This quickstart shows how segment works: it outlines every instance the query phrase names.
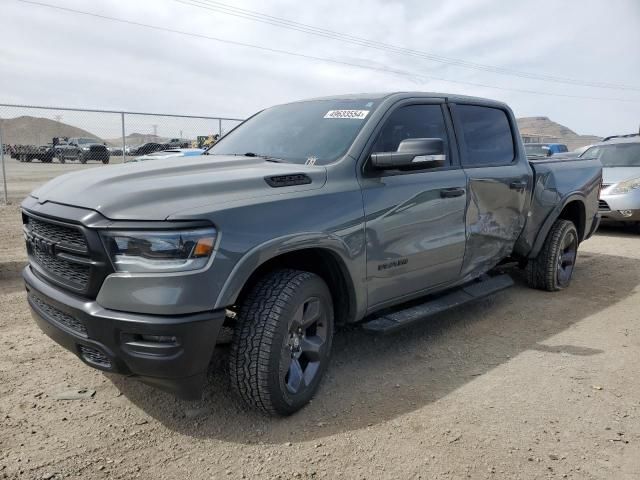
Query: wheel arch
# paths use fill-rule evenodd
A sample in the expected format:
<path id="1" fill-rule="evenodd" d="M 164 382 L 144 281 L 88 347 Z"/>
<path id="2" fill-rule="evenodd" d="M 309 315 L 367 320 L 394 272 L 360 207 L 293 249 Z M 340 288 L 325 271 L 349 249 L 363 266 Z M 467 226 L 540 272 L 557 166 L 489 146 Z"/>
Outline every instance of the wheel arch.
<path id="1" fill-rule="evenodd" d="M 585 237 L 586 219 L 585 196 L 579 193 L 575 193 L 568 196 L 549 214 L 539 230 L 532 248 L 528 256 L 530 258 L 535 258 L 539 253 L 547 236 L 556 220 L 561 219 L 571 220 L 577 228 L 580 243 Z"/>
<path id="2" fill-rule="evenodd" d="M 359 319 L 366 309 L 366 302 L 361 293 L 355 286 L 354 280 L 357 261 L 340 238 L 324 235 L 307 235 L 294 241 L 290 239 L 279 239 L 252 249 L 236 264 L 221 290 L 216 302 L 215 308 L 225 308 L 238 303 L 259 278 L 268 272 L 280 268 L 292 268 L 317 274 L 327 283 L 333 298 L 336 324 L 349 323 Z"/>

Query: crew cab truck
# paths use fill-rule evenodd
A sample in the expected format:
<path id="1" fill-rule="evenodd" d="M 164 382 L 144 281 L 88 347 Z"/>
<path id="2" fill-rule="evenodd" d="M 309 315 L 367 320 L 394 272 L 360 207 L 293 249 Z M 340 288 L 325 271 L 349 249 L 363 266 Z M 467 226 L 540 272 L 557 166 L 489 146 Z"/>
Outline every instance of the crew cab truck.
<path id="1" fill-rule="evenodd" d="M 381 95 L 353 95 L 297 102 L 266 109 L 240 124 L 200 157 L 113 166 L 62 175 L 34 191 L 21 205 L 29 259 L 24 278 L 33 315 L 42 330 L 93 368 L 130 375 L 185 398 L 199 398 L 216 343 L 231 335 L 229 365 L 232 386 L 246 403 L 268 414 L 289 415 L 311 400 L 327 367 L 336 326 L 359 321 L 368 331 L 386 333 L 446 309 L 510 286 L 510 277 L 493 273 L 499 263 L 513 259 L 526 269 L 530 286 L 555 292 L 569 286 L 579 245 L 597 229 L 601 165 L 595 159 L 528 161 L 511 111 L 504 103 L 465 96 L 419 93 L 396 93 Z"/>
<path id="2" fill-rule="evenodd" d="M 108 149 L 104 143 L 100 143 L 96 138 L 69 138 L 67 142 L 58 144 L 55 148 L 55 155 L 61 164 L 68 160 L 77 161 L 83 164 L 90 160 L 95 160 L 100 161 L 104 164 L 109 163 L 110 153 Z"/>

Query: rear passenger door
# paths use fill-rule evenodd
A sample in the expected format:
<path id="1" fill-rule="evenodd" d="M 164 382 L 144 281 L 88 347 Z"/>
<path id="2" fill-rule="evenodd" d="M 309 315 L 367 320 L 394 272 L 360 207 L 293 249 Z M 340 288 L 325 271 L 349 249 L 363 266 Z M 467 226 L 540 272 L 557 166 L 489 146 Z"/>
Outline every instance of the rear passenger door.
<path id="1" fill-rule="evenodd" d="M 461 161 L 467 180 L 468 207 L 466 217 L 466 247 L 461 276 L 471 278 L 482 274 L 511 254 L 515 243 L 523 228 L 526 218 L 525 210 L 531 190 L 532 172 L 526 157 L 518 153 L 520 149 L 516 127 L 513 123 L 513 116 L 507 111 L 492 105 L 458 104 L 450 104 L 460 149 Z"/>

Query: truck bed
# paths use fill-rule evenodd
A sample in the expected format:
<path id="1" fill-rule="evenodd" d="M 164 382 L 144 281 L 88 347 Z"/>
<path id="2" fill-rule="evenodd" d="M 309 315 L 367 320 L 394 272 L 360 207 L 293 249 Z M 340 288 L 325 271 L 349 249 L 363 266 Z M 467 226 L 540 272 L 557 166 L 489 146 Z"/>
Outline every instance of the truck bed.
<path id="1" fill-rule="evenodd" d="M 592 231 L 594 219 L 597 214 L 597 203 L 602 177 L 602 166 L 598 159 L 572 158 L 559 158 L 548 157 L 539 159 L 528 159 L 533 172 L 534 183 L 527 220 L 522 233 L 515 246 L 515 252 L 526 257 L 530 257 L 536 254 L 540 237 L 544 238 L 550 227 L 550 220 L 555 218 L 571 201 L 579 199 L 584 200 L 584 205 L 593 206 L 593 211 L 584 211 L 584 223 L 578 228 L 581 239 L 587 238 Z"/>

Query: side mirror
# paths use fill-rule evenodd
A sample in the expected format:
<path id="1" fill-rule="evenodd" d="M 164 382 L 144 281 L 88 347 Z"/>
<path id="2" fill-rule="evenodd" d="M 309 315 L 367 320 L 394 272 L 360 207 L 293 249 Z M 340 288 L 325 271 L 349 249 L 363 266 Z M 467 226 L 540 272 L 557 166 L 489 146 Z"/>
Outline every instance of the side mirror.
<path id="1" fill-rule="evenodd" d="M 371 155 L 371 162 L 374 168 L 383 170 L 390 169 L 408 168 L 431 169 L 441 167 L 445 165 L 446 157 L 444 150 L 444 141 L 440 138 L 414 138 L 401 141 L 396 152 L 389 152 L 375 153 Z"/>

